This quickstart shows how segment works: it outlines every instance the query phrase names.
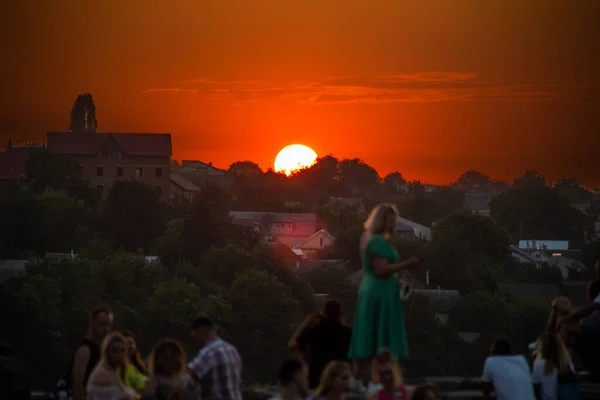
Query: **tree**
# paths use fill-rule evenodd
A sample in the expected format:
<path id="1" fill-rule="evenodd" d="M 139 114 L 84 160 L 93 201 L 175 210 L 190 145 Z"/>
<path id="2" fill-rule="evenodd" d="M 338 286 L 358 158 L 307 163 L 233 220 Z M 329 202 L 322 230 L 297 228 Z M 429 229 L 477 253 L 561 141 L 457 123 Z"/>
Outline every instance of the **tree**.
<path id="1" fill-rule="evenodd" d="M 359 224 L 362 224 L 366 218 L 365 213 L 360 211 L 356 206 L 349 205 L 343 202 L 333 202 L 325 206 L 318 208 L 317 213 L 319 218 L 326 223 L 327 229 L 330 232 L 335 236 Z"/>
<path id="2" fill-rule="evenodd" d="M 318 158 L 315 163 L 311 167 L 292 172 L 290 177 L 291 181 L 305 189 L 309 188 L 317 200 L 317 203 L 323 204 L 327 202 L 331 196 L 337 197 L 344 196 L 348 193 L 347 189 L 340 181 L 339 160 L 332 155 L 328 155 L 323 157 Z"/>
<path id="3" fill-rule="evenodd" d="M 476 170 L 468 170 L 461 175 L 458 179 L 458 185 L 466 187 L 481 186 L 488 185 L 491 181 L 489 177 Z"/>
<path id="4" fill-rule="evenodd" d="M 352 317 L 355 309 L 357 297 L 357 292 L 356 288 L 348 279 L 353 272 L 342 265 L 337 265 L 325 266 L 311 270 L 307 275 L 307 279 L 315 293 L 320 294 L 328 294 L 330 298 L 334 299 L 340 302 L 344 315 L 350 317 L 347 322 L 352 323 Z M 335 285 L 331 284 L 335 281 Z"/>
<path id="5" fill-rule="evenodd" d="M 371 166 L 365 163 L 361 160 L 357 158 L 352 159 L 344 159 L 339 164 L 339 178 L 341 183 L 350 187 L 371 188 L 379 184 L 381 180 L 376 170 Z"/>
<path id="6" fill-rule="evenodd" d="M 547 186 L 547 183 L 544 177 L 540 175 L 537 171 L 533 170 L 527 170 L 524 175 L 516 179 L 515 180 L 512 185 L 514 187 L 532 187 L 538 188 Z"/>
<path id="7" fill-rule="evenodd" d="M 116 181 L 109 193 L 101 212 L 104 230 L 109 238 L 128 249 L 134 251 L 143 248 L 147 249 L 163 232 L 166 222 L 166 214 L 164 205 L 159 199 L 158 195 L 154 189 L 138 181 Z"/>
<path id="8" fill-rule="evenodd" d="M 411 220 L 426 226 L 431 226 L 435 222 L 449 214 L 463 209 L 465 205 L 465 197 L 463 193 L 448 187 L 441 187 L 433 192 L 417 191 L 406 196 L 398 205 L 401 215 Z"/>
<path id="9" fill-rule="evenodd" d="M 492 198 L 490 205 L 492 218 L 503 227 L 516 239 L 561 240 L 570 240 L 573 246 L 582 246 L 584 241 L 584 217 L 581 212 L 570 207 L 568 198 L 559 194 L 554 188 L 538 185 L 522 186 L 518 185 Z"/>
<path id="10" fill-rule="evenodd" d="M 431 279 L 434 284 L 442 285 L 446 288 L 458 289 L 463 293 L 468 293 L 479 290 L 492 290 L 497 279 L 502 276 L 502 265 L 508 258 L 508 235 L 490 219 L 467 211 L 461 211 L 449 215 L 438 221 L 432 231 L 432 240 L 430 244 L 430 250 L 436 257 L 430 261 Z"/>
<path id="11" fill-rule="evenodd" d="M 573 177 L 565 177 L 558 179 L 554 186 L 554 188 L 561 194 L 569 198 L 570 202 L 574 204 L 581 203 L 588 203 L 593 199 L 593 194 L 585 189 L 580 182 L 579 182 Z"/>
<path id="12" fill-rule="evenodd" d="M 68 189 L 74 183 L 78 183 L 81 179 L 81 168 L 78 160 L 69 156 L 50 153 L 42 150 L 33 150 L 30 154 L 27 164 L 27 171 L 28 179 L 31 180 L 33 191 L 40 192 L 49 187 L 58 190 Z"/>
<path id="13" fill-rule="evenodd" d="M 294 326 L 301 316 L 298 302 L 293 298 L 290 288 L 280 282 L 273 276 L 263 271 L 248 271 L 237 276 L 231 288 L 229 298 L 233 312 L 237 315 L 243 317 L 239 319 L 234 339 L 240 351 L 244 356 L 244 362 L 249 365 L 260 366 L 260 368 L 244 368 L 244 372 L 249 380 L 253 382 L 267 381 L 272 379 L 272 374 L 287 351 L 286 346 Z"/>
<path id="14" fill-rule="evenodd" d="M 232 163 L 229 167 L 227 171 L 237 176 L 250 177 L 260 176 L 263 172 L 259 165 L 253 162 L 249 161 L 239 161 Z"/>
<path id="15" fill-rule="evenodd" d="M 165 231 L 163 235 L 157 239 L 153 246 L 154 254 L 156 254 L 165 265 L 173 265 L 183 257 L 183 236 L 182 236 L 184 221 L 182 218 L 175 218 L 167 222 Z"/>
<path id="16" fill-rule="evenodd" d="M 407 183 L 400 172 L 392 172 L 385 176 L 382 181 L 383 185 L 384 192 L 389 195 L 396 194 L 400 192 L 402 186 L 405 186 Z"/>
<path id="17" fill-rule="evenodd" d="M 71 111 L 71 121 L 69 127 L 69 132 L 84 132 L 95 133 L 97 129 L 96 108 L 91 94 L 88 93 L 84 94 L 80 94 L 76 99 Z"/>

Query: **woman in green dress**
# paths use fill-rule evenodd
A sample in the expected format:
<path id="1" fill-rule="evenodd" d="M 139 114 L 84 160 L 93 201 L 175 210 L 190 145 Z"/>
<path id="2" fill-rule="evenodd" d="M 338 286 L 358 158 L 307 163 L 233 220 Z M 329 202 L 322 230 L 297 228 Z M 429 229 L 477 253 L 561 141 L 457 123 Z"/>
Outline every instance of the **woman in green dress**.
<path id="1" fill-rule="evenodd" d="M 414 257 L 402 262 L 396 249 L 389 243 L 388 239 L 396 230 L 398 212 L 392 204 L 380 204 L 373 210 L 365 223 L 365 231 L 361 237 L 360 246 L 364 275 L 359 291 L 352 339 L 348 355 L 349 359 L 355 361 L 355 384 L 359 386 L 355 389 L 362 389 L 360 381 L 365 375 L 367 366 L 382 348 L 388 348 L 397 359 L 406 358 L 408 354 L 408 349 L 404 321 L 402 303 L 399 291 L 398 272 L 416 266 L 420 263 L 419 259 Z"/>

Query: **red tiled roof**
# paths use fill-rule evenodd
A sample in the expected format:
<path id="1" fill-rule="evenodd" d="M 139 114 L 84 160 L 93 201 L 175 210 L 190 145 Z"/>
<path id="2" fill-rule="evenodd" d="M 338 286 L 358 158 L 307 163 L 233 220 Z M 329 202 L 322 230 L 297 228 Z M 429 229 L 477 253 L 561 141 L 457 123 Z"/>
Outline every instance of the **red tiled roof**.
<path id="1" fill-rule="evenodd" d="M 92 155 L 98 151 L 109 138 L 113 139 L 126 155 L 133 156 L 162 156 L 169 157 L 172 155 L 171 134 L 130 133 L 86 133 L 64 132 L 48 132 L 47 137 L 47 150 L 52 153 L 74 155 Z"/>
<path id="2" fill-rule="evenodd" d="M 29 149 L 19 149 L 19 150 L 7 152 L 0 152 L 0 180 L 15 180 L 21 177 L 26 178 L 27 164 L 30 152 Z"/>

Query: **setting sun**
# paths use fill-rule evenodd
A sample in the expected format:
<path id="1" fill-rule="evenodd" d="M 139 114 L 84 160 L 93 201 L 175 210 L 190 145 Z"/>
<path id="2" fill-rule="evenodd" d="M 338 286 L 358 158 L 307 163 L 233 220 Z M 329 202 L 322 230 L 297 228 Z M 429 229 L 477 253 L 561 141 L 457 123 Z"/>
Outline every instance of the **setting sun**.
<path id="1" fill-rule="evenodd" d="M 278 154 L 275 159 L 274 168 L 276 172 L 282 172 L 289 176 L 294 171 L 304 168 L 309 167 L 314 164 L 317 158 L 316 152 L 307 146 L 299 144 L 294 144 L 284 147 Z"/>

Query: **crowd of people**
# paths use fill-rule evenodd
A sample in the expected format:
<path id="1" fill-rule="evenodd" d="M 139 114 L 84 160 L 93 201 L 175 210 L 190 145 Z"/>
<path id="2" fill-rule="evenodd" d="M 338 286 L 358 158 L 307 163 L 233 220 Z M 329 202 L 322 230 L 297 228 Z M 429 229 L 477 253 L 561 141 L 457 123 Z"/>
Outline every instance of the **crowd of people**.
<path id="1" fill-rule="evenodd" d="M 414 257 L 402 259 L 388 239 L 395 232 L 398 213 L 393 205 L 383 203 L 374 209 L 365 223 L 365 230 L 359 245 L 364 273 L 359 293 L 352 330 L 345 322 L 340 304 L 334 300 L 328 300 L 320 311 L 308 316 L 288 342 L 297 356 L 282 362 L 279 372 L 280 395 L 272 400 L 319 399 L 342 399 L 348 391 L 373 399 L 430 400 L 440 399 L 440 392 L 434 384 L 426 383 L 415 388 L 404 384 L 400 362 L 409 352 L 404 323 L 401 275 L 405 270 L 421 265 L 421 260 Z M 214 323 L 206 318 L 197 318 L 191 326 L 192 336 L 201 350 L 188 362 L 179 342 L 166 339 L 157 344 L 146 365 L 140 356 L 132 332 L 112 332 L 113 315 L 107 308 L 98 308 L 91 313 L 88 334 L 76 349 L 62 393 L 63 398 L 72 395 L 73 400 L 199 399 L 242 400 L 242 360 L 235 346 L 218 337 Z M 589 305 L 574 312 L 567 298 L 558 298 L 552 304 L 548 326 L 536 343 L 537 353 L 532 368 L 523 355 L 512 354 L 510 341 L 497 340 L 483 366 L 482 389 L 486 396 L 494 392 L 500 400 L 559 400 L 580 398 L 576 364 L 581 363 L 589 370 L 598 371 L 598 319 L 600 308 L 600 283 L 591 283 L 589 293 Z M 594 282 L 600 282 L 600 263 L 597 264 L 598 279 Z M 569 341 L 573 335 L 577 335 L 578 341 Z"/>

